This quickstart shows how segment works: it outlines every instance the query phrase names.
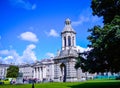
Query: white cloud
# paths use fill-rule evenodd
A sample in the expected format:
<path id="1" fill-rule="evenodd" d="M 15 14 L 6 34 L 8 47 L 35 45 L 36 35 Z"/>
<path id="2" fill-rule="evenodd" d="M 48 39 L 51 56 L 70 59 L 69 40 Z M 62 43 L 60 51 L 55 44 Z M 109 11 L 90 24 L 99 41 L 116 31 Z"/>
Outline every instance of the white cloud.
<path id="1" fill-rule="evenodd" d="M 37 37 L 34 33 L 30 32 L 25 32 L 21 34 L 20 35 L 19 37 L 23 40 L 34 42 L 38 42 L 38 38 Z"/>
<path id="2" fill-rule="evenodd" d="M 16 62 L 13 56 L 7 56 L 6 58 L 5 56 L 4 63 L 8 64 L 6 63 L 11 63 L 9 64 L 14 63 Z"/>
<path id="3" fill-rule="evenodd" d="M 31 44 L 27 46 L 27 49 L 30 50 L 35 48 L 37 47 L 33 44 Z"/>
<path id="4" fill-rule="evenodd" d="M 59 34 L 53 29 L 51 29 L 50 32 L 46 32 L 46 33 L 48 36 L 59 37 Z"/>
<path id="5" fill-rule="evenodd" d="M 36 4 L 33 4 L 32 6 L 32 10 L 36 9 Z"/>
<path id="6" fill-rule="evenodd" d="M 46 56 L 49 58 L 53 58 L 54 56 L 54 54 L 49 52 L 45 54 L 47 55 Z"/>
<path id="7" fill-rule="evenodd" d="M 72 24 L 73 26 L 77 26 L 87 22 L 95 23 L 101 20 L 102 18 L 95 16 L 92 15 L 92 10 L 89 8 L 80 13 L 79 18 L 77 21 L 73 21 Z"/>
<path id="8" fill-rule="evenodd" d="M 0 57 L 0 64 L 3 63 L 3 59 L 4 58 Z"/>
<path id="9" fill-rule="evenodd" d="M 84 22 L 88 22 L 89 20 L 89 18 L 88 17 L 80 16 L 78 21 L 73 21 L 72 24 L 73 26 L 77 26 L 83 24 Z"/>
<path id="10" fill-rule="evenodd" d="M 7 64 L 13 63 L 16 64 L 20 63 L 19 58 L 20 60 L 20 57 L 18 53 L 14 50 L 1 50 L 5 52 L 0 54 L 3 54 L 0 56 L 5 55 L 4 59 L 3 57 L 3 62 Z"/>
<path id="11" fill-rule="evenodd" d="M 78 52 L 81 53 L 88 51 L 89 51 L 93 48 L 86 47 L 88 48 L 84 48 L 80 46 L 78 46 L 76 47 Z M 86 56 L 87 55 L 82 55 L 83 58 L 87 59 Z"/>
<path id="12" fill-rule="evenodd" d="M 36 4 L 29 3 L 31 2 L 28 0 L 9 0 L 10 4 L 19 8 L 23 8 L 27 10 L 35 10 L 36 8 Z"/>
<path id="13" fill-rule="evenodd" d="M 1 50 L 0 53 L 0 55 L 8 55 L 9 53 L 9 51 L 7 50 Z"/>
<path id="14" fill-rule="evenodd" d="M 33 62 L 37 60 L 35 53 L 35 52 L 32 50 L 36 48 L 36 46 L 32 44 L 30 46 L 29 44 L 25 50 L 24 50 L 22 58 L 21 56 L 22 61 L 23 61 L 28 63 Z"/>
<path id="15" fill-rule="evenodd" d="M 75 47 L 77 48 L 77 51 L 81 53 L 85 51 L 90 51 L 92 49 L 88 47 L 86 48 L 84 48 L 80 46 Z"/>
<path id="16" fill-rule="evenodd" d="M 6 55 L 4 57 L 0 57 L 0 62 L 8 64 L 12 63 L 15 64 L 29 63 L 32 63 L 36 61 L 37 59 L 34 51 L 32 50 L 36 48 L 37 47 L 33 44 L 30 44 L 30 46 L 29 44 L 23 52 L 23 55 L 21 56 L 14 50 L 1 50 L 0 52 L 0 56 Z"/>
<path id="17" fill-rule="evenodd" d="M 77 48 L 77 51 L 81 52 L 81 53 L 85 51 L 87 49 L 80 46 L 75 47 Z"/>

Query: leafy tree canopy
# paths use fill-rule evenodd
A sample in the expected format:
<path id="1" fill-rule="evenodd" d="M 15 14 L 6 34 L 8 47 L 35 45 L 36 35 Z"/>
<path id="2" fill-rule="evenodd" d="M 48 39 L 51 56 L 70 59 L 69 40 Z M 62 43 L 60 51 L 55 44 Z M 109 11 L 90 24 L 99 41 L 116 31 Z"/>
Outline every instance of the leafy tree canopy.
<path id="1" fill-rule="evenodd" d="M 75 65 L 82 68 L 82 70 L 92 72 L 90 73 L 99 72 L 109 72 L 107 71 L 114 72 L 120 72 L 120 52 L 119 54 L 120 46 L 120 0 L 92 0 L 91 6 L 93 11 L 93 15 L 102 16 L 103 16 L 104 20 L 104 26 L 102 27 L 98 26 L 94 26 L 94 27 L 88 30 L 91 34 L 88 36 L 88 40 L 90 41 L 89 47 L 92 48 L 90 51 L 83 53 L 86 55 L 87 53 L 86 60 L 85 58 L 83 62 L 81 62 L 85 65 Z M 81 64 L 80 60 L 76 62 L 80 64 Z"/>
<path id="2" fill-rule="evenodd" d="M 105 25 L 106 23 L 110 23 L 114 18 L 116 15 L 120 15 L 120 0 L 92 0 L 91 7 L 93 11 L 93 15 L 102 16 L 103 16 L 104 21 Z"/>
<path id="3" fill-rule="evenodd" d="M 87 61 L 91 64 L 88 64 L 88 67 L 93 66 L 89 69 L 93 72 L 104 72 L 108 71 L 113 72 L 119 72 L 120 70 L 120 65 L 119 67 L 120 61 L 120 52 L 119 54 L 120 46 L 120 16 L 116 16 L 112 21 L 111 24 L 107 24 L 102 28 L 99 26 L 94 26 L 94 28 L 93 28 L 88 31 L 92 33 L 91 34 L 88 38 L 88 40 L 92 43 L 88 46 L 92 48 L 93 48 L 88 54 L 87 59 L 88 57 Z"/>
<path id="4" fill-rule="evenodd" d="M 16 66 L 11 65 L 7 70 L 7 74 L 6 77 L 13 78 L 19 77 L 18 76 L 19 68 Z"/>

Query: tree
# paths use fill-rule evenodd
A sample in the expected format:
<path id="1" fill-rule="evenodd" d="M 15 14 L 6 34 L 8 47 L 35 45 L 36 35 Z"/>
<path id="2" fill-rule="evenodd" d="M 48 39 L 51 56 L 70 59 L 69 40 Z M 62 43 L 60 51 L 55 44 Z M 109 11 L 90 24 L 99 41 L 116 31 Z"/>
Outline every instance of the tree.
<path id="1" fill-rule="evenodd" d="M 93 48 L 89 53 L 87 57 L 90 62 L 92 61 L 93 62 L 91 63 L 96 65 L 95 68 L 90 69 L 94 72 L 103 72 L 107 71 L 114 72 L 119 72 L 120 70 L 120 65 L 119 67 L 120 61 L 120 56 L 119 52 L 120 48 L 120 0 L 92 0 L 91 6 L 93 11 L 93 15 L 102 16 L 103 16 L 104 22 L 104 27 L 102 28 L 99 26 L 93 26 L 95 27 L 88 31 L 92 33 L 91 34 L 88 38 L 88 40 L 92 43 L 89 46 Z"/>
<path id="2" fill-rule="evenodd" d="M 18 74 L 19 70 L 18 66 L 14 66 L 12 65 L 7 69 L 7 73 L 6 77 L 14 78 L 18 77 Z"/>
<path id="3" fill-rule="evenodd" d="M 91 7 L 93 11 L 93 15 L 102 16 L 103 16 L 104 21 L 105 25 L 107 23 L 111 23 L 111 22 L 114 18 L 116 15 L 120 15 L 120 0 L 92 0 Z"/>
<path id="4" fill-rule="evenodd" d="M 89 41 L 90 39 L 91 45 L 88 45 L 92 48 L 93 48 L 88 54 L 87 58 L 88 58 L 87 60 L 93 68 L 89 68 L 94 72 L 103 72 L 107 71 L 114 72 L 119 72 L 120 70 L 120 65 L 119 67 L 120 61 L 120 56 L 119 52 L 120 48 L 120 26 L 115 25 L 111 24 L 113 25 L 105 25 L 104 28 L 99 29 L 98 27 L 97 30 L 95 26 L 91 31 L 90 29 L 91 33 L 92 31 L 91 36 L 88 37 Z M 88 67 L 90 67 L 89 65 Z M 96 31 L 98 32 L 95 32 Z M 96 66 L 93 66 L 94 65 Z"/>
<path id="5" fill-rule="evenodd" d="M 120 13 L 119 9 L 120 5 L 120 0 L 92 0 L 91 6 L 93 10 L 93 15 L 102 16 L 103 16 L 104 20 L 104 26 L 102 27 L 98 26 L 94 26 L 94 27 L 88 30 L 88 31 L 92 33 L 88 36 L 88 40 L 90 41 L 89 47 L 92 48 L 90 51 L 86 52 L 87 54 L 86 58 L 88 58 L 81 63 L 84 63 L 84 68 L 86 68 L 85 72 L 86 71 L 88 71 L 92 73 L 97 72 L 109 72 L 107 71 L 114 72 L 120 72 L 120 65 L 119 67 L 120 61 L 120 52 L 119 54 L 120 46 Z M 111 12 L 114 11 L 115 11 L 115 13 Z"/>
<path id="6" fill-rule="evenodd" d="M 87 71 L 83 68 L 85 67 L 84 64 L 85 60 L 83 56 L 85 54 L 83 53 L 79 53 L 78 57 L 76 59 L 77 61 L 75 65 L 75 69 L 78 69 L 80 66 L 84 72 Z"/>

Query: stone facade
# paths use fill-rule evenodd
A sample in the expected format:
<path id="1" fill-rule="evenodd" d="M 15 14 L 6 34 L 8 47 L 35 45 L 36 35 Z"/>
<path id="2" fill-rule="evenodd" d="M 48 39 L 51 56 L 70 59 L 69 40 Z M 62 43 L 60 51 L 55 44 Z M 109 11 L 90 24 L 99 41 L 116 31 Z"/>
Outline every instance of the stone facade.
<path id="1" fill-rule="evenodd" d="M 80 77 L 79 73 L 77 72 L 81 72 L 82 75 L 82 73 L 81 69 L 77 70 L 74 68 L 76 61 L 76 59 L 75 59 L 78 55 L 78 53 L 76 47 L 76 33 L 74 29 L 72 28 L 70 19 L 66 19 L 65 24 L 65 26 L 62 32 L 61 31 L 62 43 L 62 50 L 58 52 L 58 54 L 54 59 L 54 80 L 58 82 L 63 81 L 63 82 L 68 81 L 72 82 L 73 81 L 78 81 L 78 77 Z"/>
<path id="2" fill-rule="evenodd" d="M 0 79 L 6 78 L 7 70 L 7 68 L 10 66 L 7 64 L 0 64 Z"/>
<path id="3" fill-rule="evenodd" d="M 54 64 L 53 60 L 49 59 L 44 59 L 44 60 L 36 62 L 33 66 L 34 71 L 34 75 L 33 78 L 39 79 L 41 81 L 47 81 L 54 80 Z"/>
<path id="4" fill-rule="evenodd" d="M 28 79 L 32 79 L 33 77 L 33 69 L 32 64 L 26 64 L 22 65 L 19 65 L 19 72 L 23 74 L 23 78 Z"/>
<path id="5" fill-rule="evenodd" d="M 54 80 L 54 63 L 52 59 L 44 59 L 40 61 L 36 61 L 36 62 L 32 64 L 28 64 L 20 65 L 19 68 L 19 72 L 22 73 L 23 73 L 23 78 L 26 79 L 36 79 L 40 81 L 47 81 Z"/>

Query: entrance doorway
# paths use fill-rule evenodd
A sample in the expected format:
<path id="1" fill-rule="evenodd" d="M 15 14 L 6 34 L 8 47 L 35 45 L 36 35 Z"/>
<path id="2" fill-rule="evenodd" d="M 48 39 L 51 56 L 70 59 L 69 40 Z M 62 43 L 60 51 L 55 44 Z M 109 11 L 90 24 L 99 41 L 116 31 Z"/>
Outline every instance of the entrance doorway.
<path id="1" fill-rule="evenodd" d="M 63 62 L 60 66 L 61 72 L 60 81 L 66 82 L 66 67 L 64 63 Z"/>

